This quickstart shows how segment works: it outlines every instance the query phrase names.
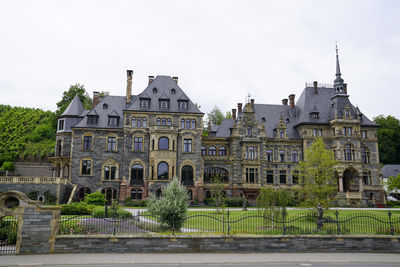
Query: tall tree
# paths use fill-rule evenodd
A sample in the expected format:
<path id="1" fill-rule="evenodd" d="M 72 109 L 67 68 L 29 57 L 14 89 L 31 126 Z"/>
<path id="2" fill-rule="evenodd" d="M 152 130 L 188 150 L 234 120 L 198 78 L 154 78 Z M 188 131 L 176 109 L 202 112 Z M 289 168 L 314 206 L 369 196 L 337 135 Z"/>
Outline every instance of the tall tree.
<path id="1" fill-rule="evenodd" d="M 209 119 L 209 123 L 211 123 L 211 125 L 220 125 L 223 119 L 224 121 L 225 117 L 222 112 L 219 108 L 215 106 L 211 112 L 207 113 L 208 119 Z"/>
<path id="2" fill-rule="evenodd" d="M 390 191 L 394 191 L 398 192 L 400 189 L 400 174 L 396 175 L 398 176 L 391 176 L 388 178 L 387 185 L 388 187 L 387 189 L 390 193 Z"/>
<path id="3" fill-rule="evenodd" d="M 330 201 L 329 198 L 337 189 L 337 184 L 334 172 L 334 166 L 336 163 L 334 157 L 333 151 L 326 149 L 326 146 L 322 138 L 316 138 L 312 145 L 305 149 L 304 154 L 304 161 L 300 161 L 298 166 L 300 183 L 303 192 L 307 197 L 307 202 L 315 207 L 320 203 L 322 207 L 327 207 Z"/>
<path id="4" fill-rule="evenodd" d="M 85 109 L 90 109 L 93 107 L 91 98 L 89 96 L 84 87 L 85 86 L 78 83 L 74 85 L 71 85 L 68 91 L 64 91 L 62 99 L 58 102 L 57 101 L 57 105 L 56 116 L 60 116 L 68 106 L 75 96 L 76 95 L 78 95 Z"/>
<path id="5" fill-rule="evenodd" d="M 385 117 L 381 115 L 373 119 L 380 127 L 377 132 L 378 136 L 378 140 L 379 154 L 380 162 L 386 164 L 400 164 L 400 121 L 394 117 L 389 115 L 390 116 Z"/>

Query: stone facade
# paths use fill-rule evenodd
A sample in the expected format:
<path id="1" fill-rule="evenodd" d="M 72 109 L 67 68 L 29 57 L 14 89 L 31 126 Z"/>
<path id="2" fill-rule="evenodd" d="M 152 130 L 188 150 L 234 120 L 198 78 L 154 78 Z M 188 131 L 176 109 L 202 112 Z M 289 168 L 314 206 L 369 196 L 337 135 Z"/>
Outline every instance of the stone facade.
<path id="1" fill-rule="evenodd" d="M 227 197 L 245 197 L 253 204 L 261 187 L 296 188 L 298 184 L 295 168 L 303 156 L 304 151 L 313 141 L 316 136 L 321 136 L 328 147 L 333 150 L 337 161 L 338 205 L 369 206 L 384 204 L 384 196 L 380 174 L 376 124 L 363 115 L 359 109 L 350 103 L 346 85 L 342 79 L 337 55 L 337 67 L 336 78 L 333 85 L 315 83 L 306 85 L 297 102 L 293 93 L 279 105 L 259 104 L 249 98 L 245 104 L 238 103 L 237 109 L 232 109 L 233 118 L 223 120 L 220 126 L 208 126 L 208 136 L 203 136 L 203 114 L 186 95 L 178 85 L 178 78 L 166 76 L 149 76 L 149 84 L 145 90 L 137 95 L 132 95 L 132 71 L 128 71 L 126 96 L 106 96 L 100 102 L 96 96 L 96 106 L 91 110 L 84 110 L 79 98 L 75 98 L 59 119 L 59 126 L 56 138 L 56 157 L 52 158 L 55 170 L 54 175 L 58 177 L 67 177 L 74 188 L 69 200 L 83 199 L 85 193 L 100 191 L 106 194 L 107 198 L 123 201 L 130 196 L 134 200 L 147 198 L 152 194 L 160 194 L 162 188 L 175 176 L 187 186 L 193 200 L 202 201 L 209 196 L 213 176 L 221 176 Z"/>

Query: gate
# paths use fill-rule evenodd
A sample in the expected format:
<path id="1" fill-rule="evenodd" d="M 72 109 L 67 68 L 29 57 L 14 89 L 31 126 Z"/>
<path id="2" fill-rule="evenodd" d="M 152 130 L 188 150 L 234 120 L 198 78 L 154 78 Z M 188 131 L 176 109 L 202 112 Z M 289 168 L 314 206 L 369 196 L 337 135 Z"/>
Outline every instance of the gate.
<path id="1" fill-rule="evenodd" d="M 17 221 L 14 217 L 6 216 L 0 222 L 0 255 L 10 255 L 15 254 L 16 248 L 17 232 L 18 226 Z"/>

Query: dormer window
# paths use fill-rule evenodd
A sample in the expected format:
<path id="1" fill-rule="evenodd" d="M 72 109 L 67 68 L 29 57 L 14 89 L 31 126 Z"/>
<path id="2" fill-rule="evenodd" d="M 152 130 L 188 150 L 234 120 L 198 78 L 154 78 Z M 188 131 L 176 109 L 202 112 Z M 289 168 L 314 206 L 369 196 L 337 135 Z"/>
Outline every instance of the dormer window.
<path id="1" fill-rule="evenodd" d="M 177 91 L 173 88 L 172 90 L 171 88 L 171 94 L 175 94 L 176 92 Z"/>
<path id="2" fill-rule="evenodd" d="M 118 124 L 118 117 L 112 116 L 110 116 L 108 121 L 108 125 L 113 126 L 117 126 Z"/>
<path id="3" fill-rule="evenodd" d="M 311 112 L 310 114 L 310 118 L 315 120 L 318 119 L 319 119 L 319 112 Z"/>
<path id="4" fill-rule="evenodd" d="M 169 107 L 169 100 L 165 99 L 161 99 L 163 100 L 159 100 L 159 108 L 164 109 L 168 109 Z"/>
<path id="5" fill-rule="evenodd" d="M 350 111 L 347 109 L 346 108 L 344 112 L 345 114 L 345 118 L 349 118 L 350 116 Z"/>
<path id="6" fill-rule="evenodd" d="M 179 103 L 179 109 L 183 110 L 188 109 L 188 101 L 181 101 L 177 102 Z"/>
<path id="7" fill-rule="evenodd" d="M 158 89 L 157 88 L 153 88 L 153 92 L 155 95 L 158 91 Z"/>
<path id="8" fill-rule="evenodd" d="M 103 109 L 108 109 L 108 104 L 104 103 L 103 105 Z"/>
<path id="9" fill-rule="evenodd" d="M 251 137 L 252 135 L 252 127 L 251 126 L 247 126 L 247 132 L 246 133 L 248 137 Z"/>
<path id="10" fill-rule="evenodd" d="M 89 125 L 93 125 L 97 124 L 98 116 L 90 115 L 88 115 L 87 120 L 87 124 Z"/>
<path id="11" fill-rule="evenodd" d="M 64 130 L 64 120 L 62 119 L 60 119 L 58 123 L 58 131 L 60 131 Z"/>
<path id="12" fill-rule="evenodd" d="M 143 108 L 149 108 L 150 104 L 150 100 L 146 98 L 144 99 L 140 99 L 140 107 Z"/>

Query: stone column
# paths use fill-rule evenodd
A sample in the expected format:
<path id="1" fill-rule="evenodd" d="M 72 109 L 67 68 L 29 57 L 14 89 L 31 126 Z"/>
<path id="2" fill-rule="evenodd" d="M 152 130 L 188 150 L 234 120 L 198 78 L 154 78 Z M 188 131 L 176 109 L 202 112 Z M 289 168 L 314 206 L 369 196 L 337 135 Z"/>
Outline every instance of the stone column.
<path id="1" fill-rule="evenodd" d="M 359 182 L 359 192 L 362 193 L 363 191 L 363 183 L 362 176 L 358 176 Z"/>
<path id="2" fill-rule="evenodd" d="M 343 173 L 339 173 L 338 175 L 339 183 L 339 192 L 343 192 Z"/>

